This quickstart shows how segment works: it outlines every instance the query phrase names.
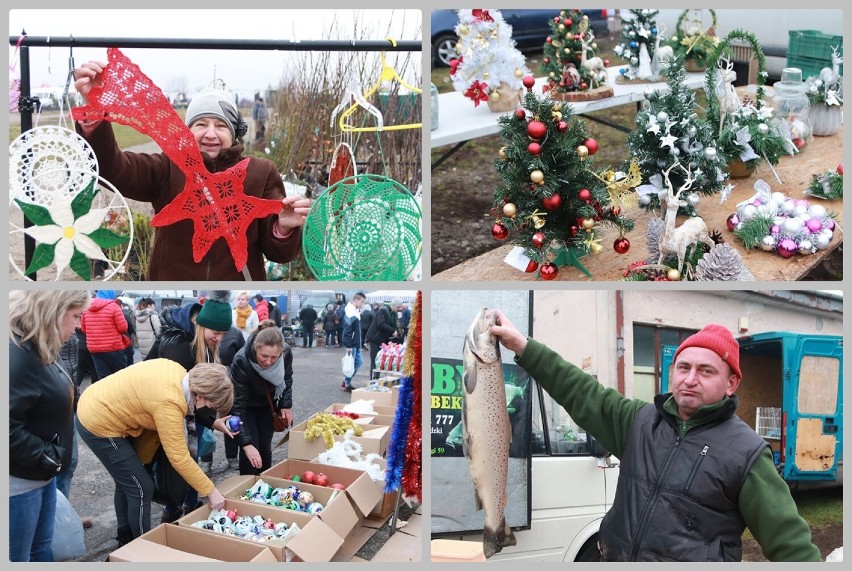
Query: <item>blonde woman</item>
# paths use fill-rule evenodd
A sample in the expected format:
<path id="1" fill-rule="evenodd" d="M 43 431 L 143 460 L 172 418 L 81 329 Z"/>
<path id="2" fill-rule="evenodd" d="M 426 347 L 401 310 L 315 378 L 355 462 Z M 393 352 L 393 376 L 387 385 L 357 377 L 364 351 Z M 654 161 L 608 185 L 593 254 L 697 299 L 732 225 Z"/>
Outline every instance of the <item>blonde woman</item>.
<path id="1" fill-rule="evenodd" d="M 58 362 L 61 346 L 74 334 L 83 312 L 90 304 L 90 292 L 73 290 L 69 291 L 12 291 L 9 297 L 9 439 L 9 548 L 11 561 L 53 561 L 52 548 L 56 502 L 56 476 L 62 468 L 71 463 L 74 442 L 73 409 L 75 388 L 72 380 Z"/>
<path id="2" fill-rule="evenodd" d="M 164 451 L 171 465 L 198 494 L 207 496 L 212 509 L 220 509 L 224 504 L 224 498 L 194 460 L 188 448 L 183 418 L 193 412 L 198 423 L 233 436 L 224 423 L 233 404 L 233 387 L 227 367 L 218 364 L 204 363 L 197 365 L 187 372 L 180 364 L 167 359 L 154 359 L 137 363 L 103 379 L 83 392 L 78 405 L 77 428 L 79 434 L 115 481 L 114 503 L 118 528 L 116 538 L 121 546 L 151 529 L 151 507 L 154 483 L 135 450 L 132 439 L 141 435 L 144 430 L 156 431 Z"/>
<path id="3" fill-rule="evenodd" d="M 259 319 L 257 314 L 249 304 L 250 294 L 246 291 L 241 291 L 237 297 L 237 304 L 233 311 L 233 325 L 241 331 L 245 340 L 248 340 L 249 336 L 257 329 L 259 323 Z"/>

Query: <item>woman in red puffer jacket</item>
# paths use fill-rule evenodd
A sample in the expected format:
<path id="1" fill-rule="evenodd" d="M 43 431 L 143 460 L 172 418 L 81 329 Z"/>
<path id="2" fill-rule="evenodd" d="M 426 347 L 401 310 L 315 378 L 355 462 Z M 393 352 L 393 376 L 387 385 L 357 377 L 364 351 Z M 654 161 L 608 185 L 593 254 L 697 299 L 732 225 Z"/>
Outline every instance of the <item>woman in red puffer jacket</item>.
<path id="1" fill-rule="evenodd" d="M 92 356 L 98 376 L 101 379 L 126 367 L 128 363 L 125 351 L 131 343 L 130 338 L 125 334 L 128 330 L 128 324 L 123 312 L 116 298 L 116 292 L 112 290 L 98 290 L 88 309 L 83 313 L 81 321 L 81 328 L 86 337 L 87 347 Z"/>

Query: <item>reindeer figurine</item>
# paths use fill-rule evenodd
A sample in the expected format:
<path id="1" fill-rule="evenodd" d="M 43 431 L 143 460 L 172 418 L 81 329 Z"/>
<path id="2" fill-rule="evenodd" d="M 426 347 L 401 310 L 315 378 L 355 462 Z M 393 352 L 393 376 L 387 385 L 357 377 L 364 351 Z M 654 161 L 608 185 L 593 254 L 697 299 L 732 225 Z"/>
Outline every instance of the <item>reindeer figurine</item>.
<path id="1" fill-rule="evenodd" d="M 651 60 L 651 71 L 654 76 L 659 76 L 662 70 L 672 63 L 675 58 L 673 48 L 667 45 L 659 46 L 666 30 L 665 24 L 658 24 L 658 30 L 654 46 L 654 54 Z"/>
<path id="2" fill-rule="evenodd" d="M 602 58 L 598 57 L 587 58 L 587 51 L 592 49 L 591 45 L 595 37 L 593 32 L 589 31 L 585 38 L 580 38 L 581 46 L 581 68 L 589 72 L 592 78 L 592 88 L 605 84 L 607 80 L 607 72 Z"/>
<path id="3" fill-rule="evenodd" d="M 735 63 L 724 57 L 719 59 L 718 64 L 718 71 L 716 87 L 715 91 L 720 103 L 720 120 L 719 131 L 721 132 L 727 115 L 736 111 L 741 107 L 741 103 L 734 87 L 733 84 L 736 79 L 736 73 L 733 68 Z"/>
<path id="4" fill-rule="evenodd" d="M 677 212 L 679 207 L 687 205 L 686 201 L 681 200 L 682 193 L 690 188 L 694 181 L 690 170 L 685 168 L 678 161 L 663 172 L 665 182 L 667 189 L 666 212 L 664 222 L 664 227 L 659 239 L 659 245 L 660 255 L 657 263 L 661 265 L 667 254 L 676 254 L 678 259 L 678 270 L 682 272 L 688 246 L 702 242 L 707 243 L 711 248 L 715 245 L 710 237 L 705 221 L 699 217 L 691 217 L 678 227 L 675 227 Z M 678 165 L 686 174 L 686 180 L 676 193 L 675 193 L 669 177 L 670 173 Z"/>

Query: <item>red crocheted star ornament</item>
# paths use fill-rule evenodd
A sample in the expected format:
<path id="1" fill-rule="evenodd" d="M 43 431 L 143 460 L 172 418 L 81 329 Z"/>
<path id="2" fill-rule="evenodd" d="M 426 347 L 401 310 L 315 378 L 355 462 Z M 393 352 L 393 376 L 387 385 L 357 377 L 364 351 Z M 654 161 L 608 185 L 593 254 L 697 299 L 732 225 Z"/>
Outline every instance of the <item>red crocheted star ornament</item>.
<path id="1" fill-rule="evenodd" d="M 185 219 L 193 220 L 195 232 L 193 238 L 193 256 L 196 263 L 201 261 L 215 241 L 221 238 L 226 240 L 238 271 L 245 267 L 248 255 L 246 233 L 249 225 L 256 219 L 280 212 L 282 205 L 280 201 L 253 197 L 245 194 L 244 187 L 248 158 L 224 171 L 210 173 L 204 165 L 200 151 L 193 135 L 159 88 L 117 48 L 108 48 L 109 62 L 102 74 L 102 85 L 95 85 L 88 94 L 89 104 L 71 109 L 74 120 L 107 120 L 127 125 L 152 138 L 169 158 L 187 176 L 184 190 L 170 203 L 152 218 L 151 226 L 166 226 Z"/>

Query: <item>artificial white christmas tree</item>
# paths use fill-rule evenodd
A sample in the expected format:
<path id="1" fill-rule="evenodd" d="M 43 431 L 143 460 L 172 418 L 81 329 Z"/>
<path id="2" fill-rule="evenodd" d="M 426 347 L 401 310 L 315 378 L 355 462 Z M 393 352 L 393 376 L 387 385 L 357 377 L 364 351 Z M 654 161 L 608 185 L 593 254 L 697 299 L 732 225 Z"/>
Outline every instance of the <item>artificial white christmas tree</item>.
<path id="1" fill-rule="evenodd" d="M 470 98 L 476 107 L 484 100 L 491 110 L 499 112 L 512 110 L 519 105 L 523 94 L 521 78 L 530 73 L 525 64 L 525 56 L 516 48 L 512 35 L 512 27 L 506 23 L 500 11 L 496 9 L 460 9 L 459 21 L 455 29 L 459 39 L 456 45 L 457 57 L 451 61 L 450 74 L 455 90 Z"/>

